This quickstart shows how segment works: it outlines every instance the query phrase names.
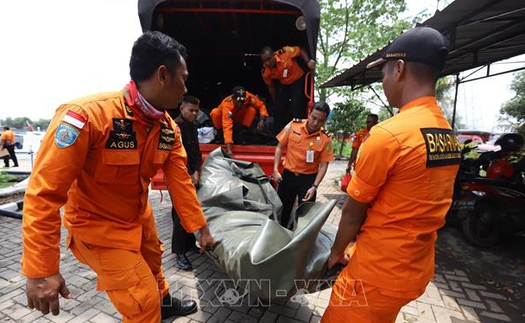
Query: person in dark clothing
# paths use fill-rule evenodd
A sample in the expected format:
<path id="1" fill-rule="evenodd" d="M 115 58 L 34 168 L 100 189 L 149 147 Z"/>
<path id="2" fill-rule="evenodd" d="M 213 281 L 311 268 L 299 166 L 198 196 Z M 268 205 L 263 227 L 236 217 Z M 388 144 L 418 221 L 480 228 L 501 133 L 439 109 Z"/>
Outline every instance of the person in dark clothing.
<path id="1" fill-rule="evenodd" d="M 180 110 L 180 114 L 175 120 L 180 129 L 182 141 L 187 154 L 187 170 L 191 177 L 193 184 L 197 187 L 199 182 L 200 168 L 202 161 L 202 155 L 199 146 L 197 129 L 195 122 L 199 113 L 199 108 L 200 100 L 192 96 L 185 96 L 181 103 Z M 180 269 L 188 271 L 193 269 L 191 263 L 185 253 L 195 247 L 195 238 L 193 234 L 187 233 L 181 224 L 177 213 L 174 207 L 172 207 L 173 230 L 172 239 L 172 253 L 175 253 L 177 257 L 177 264 Z"/>

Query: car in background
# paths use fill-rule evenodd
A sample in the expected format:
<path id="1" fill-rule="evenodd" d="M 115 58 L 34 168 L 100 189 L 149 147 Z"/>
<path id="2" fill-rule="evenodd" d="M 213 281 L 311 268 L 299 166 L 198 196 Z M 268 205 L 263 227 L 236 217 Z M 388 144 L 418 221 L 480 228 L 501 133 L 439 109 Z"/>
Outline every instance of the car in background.
<path id="1" fill-rule="evenodd" d="M 460 134 L 456 136 L 462 146 L 467 140 L 471 140 L 471 142 L 477 145 L 483 144 L 484 143 L 481 137 L 477 135 L 461 134 Z"/>
<path id="2" fill-rule="evenodd" d="M 482 143 L 484 143 L 489 140 L 489 139 L 493 133 L 486 131 L 476 130 L 472 130 L 462 129 L 464 130 L 459 130 L 455 133 L 459 136 L 459 135 L 463 136 L 464 135 L 470 136 L 471 139 L 474 136 L 481 139 Z"/>
<path id="3" fill-rule="evenodd" d="M 22 149 L 23 147 L 24 140 L 24 136 L 20 134 L 15 133 L 15 149 Z"/>
<path id="4" fill-rule="evenodd" d="M 37 153 L 39 149 L 44 136 L 45 132 L 41 131 L 27 131 L 29 132 L 15 134 L 16 139 L 15 148 L 15 152 L 24 153 Z M 21 145 L 17 145 L 18 142 Z M 20 140 L 18 139 L 20 136 Z"/>
<path id="5" fill-rule="evenodd" d="M 472 149 L 466 156 L 470 159 L 475 159 L 479 157 L 481 153 L 492 151 L 497 151 L 501 149 L 500 145 L 495 145 L 492 143 L 484 143 L 483 139 L 479 135 L 469 134 L 457 134 L 457 138 L 460 143 L 461 147 L 463 147 L 468 144 Z"/>

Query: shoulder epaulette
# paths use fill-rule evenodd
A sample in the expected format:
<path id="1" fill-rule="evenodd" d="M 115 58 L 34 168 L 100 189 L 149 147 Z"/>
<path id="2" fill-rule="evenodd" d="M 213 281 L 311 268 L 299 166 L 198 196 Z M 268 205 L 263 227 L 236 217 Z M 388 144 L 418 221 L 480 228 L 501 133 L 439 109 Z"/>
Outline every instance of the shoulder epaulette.
<path id="1" fill-rule="evenodd" d="M 226 98 L 225 101 L 227 102 L 231 102 L 232 100 L 232 96 L 230 96 Z"/>
<path id="2" fill-rule="evenodd" d="M 327 131 L 326 129 L 322 129 L 322 132 L 329 137 L 332 137 L 332 134 Z"/>
<path id="3" fill-rule="evenodd" d="M 297 122 L 295 123 L 299 122 L 302 122 L 303 120 L 304 119 L 297 118 L 293 118 L 293 122 Z"/>
<path id="4" fill-rule="evenodd" d="M 277 51 L 278 54 L 282 54 L 286 52 L 286 49 L 284 48 L 282 48 Z"/>

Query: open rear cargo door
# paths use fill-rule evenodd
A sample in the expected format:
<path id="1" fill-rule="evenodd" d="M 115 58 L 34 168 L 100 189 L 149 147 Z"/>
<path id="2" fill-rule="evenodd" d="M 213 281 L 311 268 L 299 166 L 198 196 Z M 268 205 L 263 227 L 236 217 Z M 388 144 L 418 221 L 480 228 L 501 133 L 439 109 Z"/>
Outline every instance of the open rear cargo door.
<path id="1" fill-rule="evenodd" d="M 231 89 L 236 85 L 243 85 L 249 91 L 264 99 L 268 96 L 267 89 L 261 77 L 262 64 L 258 54 L 263 46 L 271 46 L 275 51 L 285 45 L 298 45 L 308 50 L 311 57 L 315 57 L 320 15 L 320 6 L 316 0 L 242 0 L 238 1 L 224 0 L 203 1 L 195 0 L 138 0 L 139 15 L 143 31 L 150 30 L 158 30 L 171 36 L 187 47 L 189 53 L 188 66 L 190 76 L 187 83 L 188 93 L 201 99 L 201 109 L 207 114 L 220 103 L 223 98 L 231 93 Z M 306 30 L 299 30 L 296 26 L 296 21 L 300 16 L 304 17 Z"/>

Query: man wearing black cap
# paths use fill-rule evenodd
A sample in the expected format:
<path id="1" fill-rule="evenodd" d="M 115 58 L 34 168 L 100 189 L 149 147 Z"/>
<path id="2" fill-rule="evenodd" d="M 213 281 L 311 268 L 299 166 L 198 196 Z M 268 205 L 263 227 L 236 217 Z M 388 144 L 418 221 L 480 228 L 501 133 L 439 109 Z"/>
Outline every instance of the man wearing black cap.
<path id="1" fill-rule="evenodd" d="M 327 263 L 330 268 L 338 263 L 346 264 L 334 285 L 329 305 L 321 322 L 394 322 L 401 307 L 420 296 L 434 274 L 434 246 L 437 236 L 436 232 L 445 222 L 445 216 L 452 200 L 453 185 L 460 161 L 459 145 L 435 98 L 435 84 L 445 63 L 448 51 L 446 38 L 436 30 L 426 27 L 417 27 L 406 32 L 396 39 L 387 49 L 382 58 L 370 64 L 366 68 L 381 67 L 383 88 L 390 105 L 401 109 L 397 115 L 374 126 L 367 140 L 363 143 L 354 174 L 347 190 L 349 197 L 343 209 L 338 231 Z M 351 257 L 347 254 L 347 246 L 355 240 L 355 245 L 350 249 Z"/>
<path id="2" fill-rule="evenodd" d="M 260 120 L 257 126 L 257 130 L 260 131 L 264 130 L 266 117 L 267 119 L 269 117 L 265 104 L 255 95 L 247 91 L 241 86 L 237 86 L 232 89 L 232 94 L 225 98 L 218 107 L 212 110 L 210 114 L 214 127 L 219 130 L 223 131 L 224 142 L 227 148 L 227 152 L 231 155 L 232 154 L 231 147 L 233 143 L 233 137 L 234 125 L 241 125 L 244 130 L 251 127 L 257 113 L 260 115 Z"/>

